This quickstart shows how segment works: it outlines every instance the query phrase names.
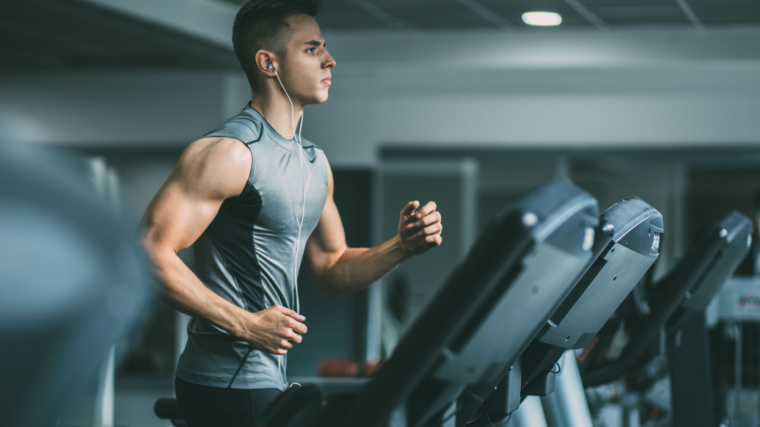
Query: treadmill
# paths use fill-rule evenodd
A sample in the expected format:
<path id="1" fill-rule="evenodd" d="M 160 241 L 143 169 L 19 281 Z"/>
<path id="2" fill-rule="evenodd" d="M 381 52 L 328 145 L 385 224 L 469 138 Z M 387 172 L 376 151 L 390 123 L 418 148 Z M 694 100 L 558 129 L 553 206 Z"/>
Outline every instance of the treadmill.
<path id="1" fill-rule="evenodd" d="M 661 341 L 665 341 L 671 385 L 671 398 L 674 426 L 716 425 L 705 315 L 707 306 L 723 285 L 730 277 L 749 249 L 752 237 L 752 221 L 735 210 L 707 229 L 683 259 L 647 293 L 648 311 L 636 316 L 628 316 L 630 327 L 629 338 L 619 358 L 613 361 L 602 360 L 608 345 L 594 343 L 586 349 L 580 369 L 584 384 L 588 386 L 602 385 L 619 379 L 645 365 L 660 352 Z M 609 343 L 609 337 L 618 331 L 613 325 L 602 332 L 606 337 L 598 343 Z"/>
<path id="2" fill-rule="evenodd" d="M 392 355 L 379 369 L 374 377 L 351 390 L 342 385 L 339 392 L 331 393 L 328 386 L 314 383 L 288 389 L 274 400 L 265 414 L 264 427 L 305 427 L 309 426 L 364 427 L 392 426 L 399 427 L 464 425 L 472 420 L 462 412 L 457 399 L 466 387 L 490 383 L 495 378 L 501 378 L 548 321 L 592 259 L 595 227 L 599 224 L 596 199 L 565 180 L 556 180 L 542 186 L 499 214 L 479 237 L 467 257 L 455 270 L 436 296 L 402 339 Z"/>
<path id="3" fill-rule="evenodd" d="M 519 375 L 519 381 L 509 376 L 479 389 L 468 389 L 469 393 L 491 393 L 479 412 L 491 414 L 489 418 L 508 414 L 515 408 L 515 401 L 530 395 L 545 396 L 553 391 L 558 370 L 558 362 L 566 350 L 586 347 L 659 256 L 659 246 L 663 230 L 663 219 L 660 213 L 638 197 L 629 197 L 613 205 L 602 214 L 596 231 L 593 250 L 594 258 L 568 295 L 520 357 L 510 373 Z M 561 425 L 580 425 L 585 423 L 569 419 L 575 411 L 565 409 Z M 556 402 L 560 406 L 566 406 L 568 402 Z M 577 410 L 588 412 L 586 407 Z M 573 392 L 583 393 L 582 388 Z M 569 375 L 570 369 L 563 375 Z"/>

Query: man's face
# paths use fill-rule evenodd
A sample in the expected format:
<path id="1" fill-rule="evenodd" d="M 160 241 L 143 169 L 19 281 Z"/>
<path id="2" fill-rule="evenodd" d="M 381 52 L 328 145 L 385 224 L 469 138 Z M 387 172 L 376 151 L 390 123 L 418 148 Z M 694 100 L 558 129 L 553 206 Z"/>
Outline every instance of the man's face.
<path id="1" fill-rule="evenodd" d="M 321 103 L 327 100 L 329 88 L 331 84 L 331 68 L 335 66 L 335 61 L 326 49 L 325 41 L 314 18 L 307 15 L 295 15 L 286 19 L 293 33 L 287 45 L 287 57 L 280 64 L 278 71 L 284 85 L 293 101 L 299 102 L 303 105 Z"/>

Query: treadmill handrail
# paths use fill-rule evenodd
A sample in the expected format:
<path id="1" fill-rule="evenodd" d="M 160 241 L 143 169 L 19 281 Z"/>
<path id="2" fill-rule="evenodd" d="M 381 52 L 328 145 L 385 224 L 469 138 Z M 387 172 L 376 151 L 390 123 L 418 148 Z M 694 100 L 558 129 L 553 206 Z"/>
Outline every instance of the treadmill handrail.
<path id="1" fill-rule="evenodd" d="M 373 379 L 367 383 L 339 425 L 343 427 L 383 425 L 393 410 L 401 406 L 420 382 L 431 372 L 436 363 L 446 359 L 447 344 L 453 343 L 472 319 L 481 315 L 480 310 L 505 291 L 504 282 L 509 287 L 508 279 L 517 276 L 523 268 L 522 260 L 541 240 L 552 236 L 551 229 L 564 224 L 559 218 L 570 218 L 564 210 L 573 210 L 577 214 L 591 210 L 596 212 L 596 200 L 567 181 L 557 180 L 539 189 L 512 209 L 506 209 L 479 237 L 469 255 L 449 279 L 401 341 L 392 356 L 378 371 Z M 562 197 L 542 200 L 536 194 L 556 195 Z M 531 200 L 544 203 L 531 205 Z M 480 277 L 470 277 L 474 273 Z"/>

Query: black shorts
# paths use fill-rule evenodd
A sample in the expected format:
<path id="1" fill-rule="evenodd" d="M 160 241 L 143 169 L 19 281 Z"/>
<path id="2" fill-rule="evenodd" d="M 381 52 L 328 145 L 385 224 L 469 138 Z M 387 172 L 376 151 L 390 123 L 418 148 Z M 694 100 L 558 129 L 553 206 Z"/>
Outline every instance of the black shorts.
<path id="1" fill-rule="evenodd" d="M 204 386 L 191 383 L 175 378 L 175 391 L 180 410 L 188 427 L 216 427 L 220 426 L 241 427 L 255 427 L 260 422 L 265 409 L 268 405 L 281 390 L 275 389 L 230 389 Z"/>

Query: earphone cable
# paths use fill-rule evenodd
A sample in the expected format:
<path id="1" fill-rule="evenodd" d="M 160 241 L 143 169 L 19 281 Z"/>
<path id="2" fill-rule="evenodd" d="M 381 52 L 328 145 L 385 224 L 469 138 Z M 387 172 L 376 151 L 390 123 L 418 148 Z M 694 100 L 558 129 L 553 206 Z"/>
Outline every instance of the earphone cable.
<path id="1" fill-rule="evenodd" d="M 296 222 L 298 226 L 298 236 L 295 248 L 294 268 L 293 270 L 294 292 L 296 307 L 296 312 L 300 314 L 300 301 L 298 289 L 298 258 L 300 251 L 300 244 L 302 231 L 302 227 L 305 217 L 306 192 L 310 183 L 311 175 L 310 170 L 307 165 L 308 178 L 305 187 L 299 186 L 299 197 L 296 203 Z M 299 184 L 303 182 L 303 170 L 304 160 L 301 131 L 302 132 L 304 112 L 300 119 L 298 136 L 296 133 L 296 127 L 294 111 L 294 105 L 277 72 L 273 70 L 278 81 L 289 102 L 291 109 L 291 122 L 294 138 L 299 148 L 300 169 Z M 303 198 L 301 219 L 299 220 L 297 214 L 298 203 Z M 281 364 L 282 358 L 278 358 L 278 371 L 282 370 Z M 281 380 L 286 384 L 284 377 Z"/>

